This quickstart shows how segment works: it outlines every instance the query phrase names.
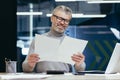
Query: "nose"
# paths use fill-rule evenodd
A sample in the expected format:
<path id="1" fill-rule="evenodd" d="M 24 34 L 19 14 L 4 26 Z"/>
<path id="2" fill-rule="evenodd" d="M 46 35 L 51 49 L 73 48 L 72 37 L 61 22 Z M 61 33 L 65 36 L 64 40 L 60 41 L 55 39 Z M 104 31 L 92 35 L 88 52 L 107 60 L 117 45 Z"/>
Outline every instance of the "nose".
<path id="1" fill-rule="evenodd" d="M 61 24 L 65 24 L 65 20 L 61 20 L 60 22 Z"/>

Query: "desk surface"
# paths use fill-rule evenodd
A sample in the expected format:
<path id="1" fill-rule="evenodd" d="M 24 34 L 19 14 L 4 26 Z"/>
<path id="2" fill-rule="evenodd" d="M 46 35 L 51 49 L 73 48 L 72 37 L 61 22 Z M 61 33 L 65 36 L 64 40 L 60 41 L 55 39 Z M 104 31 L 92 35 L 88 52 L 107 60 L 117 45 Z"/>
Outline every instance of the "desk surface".
<path id="1" fill-rule="evenodd" d="M 7 74 L 3 73 L 5 74 L 0 73 L 0 80 L 116 80 L 114 79 L 120 80 L 120 74 L 92 74 L 78 75 L 72 75 L 71 73 L 67 73 L 63 75 L 49 75 L 36 73 L 32 74 L 34 73 L 30 74 L 26 73 L 18 74 Z"/>
<path id="2" fill-rule="evenodd" d="M 51 77 L 49 77 L 43 80 L 112 80 L 119 79 L 120 80 L 120 74 L 118 75 L 119 74 L 114 75 L 116 74 L 109 75 L 101 74 L 88 74 L 84 75 L 55 75 Z"/>

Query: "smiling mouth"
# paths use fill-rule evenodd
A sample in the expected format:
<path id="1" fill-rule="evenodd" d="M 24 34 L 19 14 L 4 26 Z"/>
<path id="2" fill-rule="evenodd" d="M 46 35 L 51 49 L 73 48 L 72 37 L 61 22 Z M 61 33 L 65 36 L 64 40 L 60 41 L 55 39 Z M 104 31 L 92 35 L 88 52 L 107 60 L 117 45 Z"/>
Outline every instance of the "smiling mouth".
<path id="1" fill-rule="evenodd" d="M 56 26 L 61 30 L 65 29 L 61 26 Z"/>

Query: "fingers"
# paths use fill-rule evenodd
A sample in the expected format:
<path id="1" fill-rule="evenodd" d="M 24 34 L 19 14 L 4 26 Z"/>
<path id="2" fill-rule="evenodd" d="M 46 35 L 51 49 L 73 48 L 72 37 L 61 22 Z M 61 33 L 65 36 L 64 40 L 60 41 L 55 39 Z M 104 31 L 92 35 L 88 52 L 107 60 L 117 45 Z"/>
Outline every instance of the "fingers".
<path id="1" fill-rule="evenodd" d="M 30 66 L 34 66 L 39 60 L 40 59 L 38 54 L 30 54 L 28 57 L 28 63 Z"/>
<path id="2" fill-rule="evenodd" d="M 73 54 L 73 56 L 72 57 L 77 59 L 81 59 L 85 57 L 83 54 Z"/>
<path id="3" fill-rule="evenodd" d="M 72 57 L 71 55 L 72 60 L 78 63 L 80 63 L 84 62 L 85 58 L 85 56 L 83 54 L 79 53 L 75 54 L 74 53 Z"/>
<path id="4" fill-rule="evenodd" d="M 31 54 L 28 56 L 33 58 L 34 56 L 35 58 L 39 57 L 39 55 L 34 53 L 32 54 Z"/>

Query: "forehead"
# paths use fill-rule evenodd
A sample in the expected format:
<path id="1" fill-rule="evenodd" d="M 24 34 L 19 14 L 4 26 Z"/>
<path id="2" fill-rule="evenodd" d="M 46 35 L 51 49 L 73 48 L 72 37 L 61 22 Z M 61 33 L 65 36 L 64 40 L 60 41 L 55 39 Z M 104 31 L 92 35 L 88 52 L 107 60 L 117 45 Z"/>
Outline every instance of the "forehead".
<path id="1" fill-rule="evenodd" d="M 67 19 L 71 19 L 71 14 L 69 13 L 64 12 L 66 11 L 58 10 L 60 11 L 56 11 L 54 14 L 60 17 Z"/>

